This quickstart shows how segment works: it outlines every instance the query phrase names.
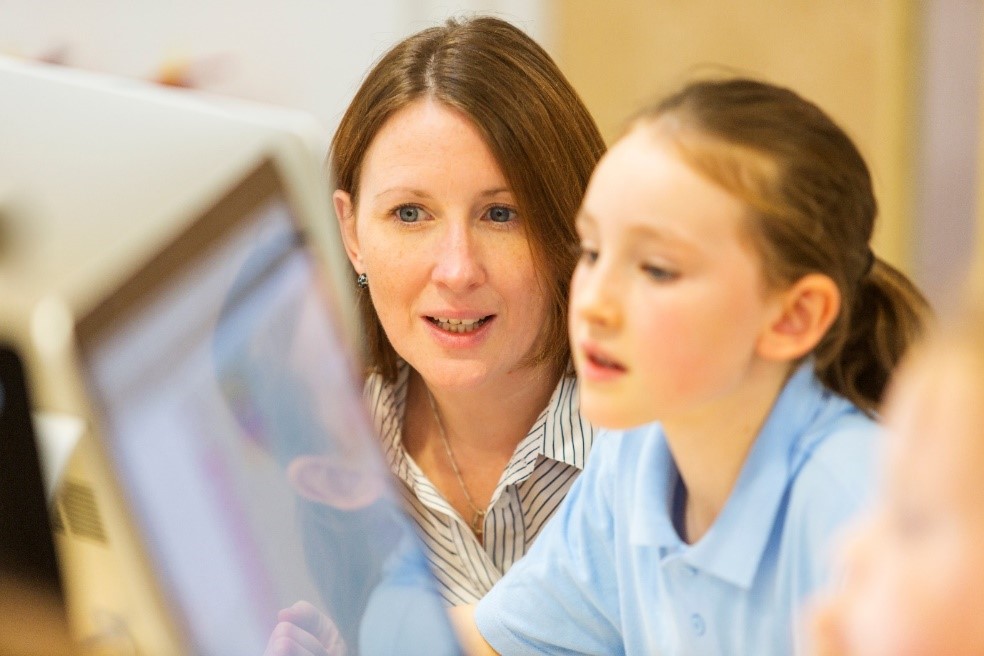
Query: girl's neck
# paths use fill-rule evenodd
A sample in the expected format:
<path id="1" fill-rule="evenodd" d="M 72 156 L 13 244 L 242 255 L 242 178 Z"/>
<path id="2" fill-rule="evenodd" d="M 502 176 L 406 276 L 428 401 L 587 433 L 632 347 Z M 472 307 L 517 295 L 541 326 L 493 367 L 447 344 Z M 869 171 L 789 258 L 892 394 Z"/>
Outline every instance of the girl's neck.
<path id="1" fill-rule="evenodd" d="M 748 454 L 788 377 L 789 367 L 766 363 L 747 378 L 736 392 L 687 416 L 669 418 L 661 422 L 667 442 L 683 484 L 684 500 L 680 519 L 681 538 L 692 544 L 700 540 L 720 514 L 732 492 Z"/>

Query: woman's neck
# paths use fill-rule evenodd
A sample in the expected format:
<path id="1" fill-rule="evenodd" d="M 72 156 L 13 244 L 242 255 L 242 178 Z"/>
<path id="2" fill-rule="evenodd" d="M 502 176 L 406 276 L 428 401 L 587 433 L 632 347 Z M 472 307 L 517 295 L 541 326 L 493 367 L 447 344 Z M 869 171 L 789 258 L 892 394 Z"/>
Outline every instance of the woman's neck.
<path id="1" fill-rule="evenodd" d="M 703 537 L 720 514 L 733 490 L 749 452 L 756 439 L 788 377 L 788 367 L 766 364 L 749 376 L 735 393 L 687 416 L 673 417 L 661 422 L 669 448 L 683 483 L 685 497 L 681 521 L 684 541 L 693 544 Z"/>
<path id="2" fill-rule="evenodd" d="M 536 419 L 548 403 L 556 384 L 556 378 L 543 371 L 529 370 L 489 389 L 429 389 L 419 374 L 411 370 L 408 386 L 402 439 L 406 451 L 423 472 L 467 521 L 474 517 L 476 507 L 483 510 L 487 508 L 500 479 L 518 444 L 525 438 Z M 434 397 L 434 408 L 430 404 L 428 393 Z M 453 466 L 448 456 L 450 452 L 454 460 Z"/>
<path id="3" fill-rule="evenodd" d="M 453 444 L 456 456 L 461 451 L 463 457 L 470 451 L 491 453 L 498 452 L 511 454 L 520 441 L 527 435 L 535 420 L 546 406 L 557 384 L 557 377 L 542 369 L 527 368 L 494 385 L 463 389 L 431 388 L 415 371 L 411 370 L 407 397 L 408 413 L 433 415 L 427 394 L 432 396 L 444 431 Z"/>

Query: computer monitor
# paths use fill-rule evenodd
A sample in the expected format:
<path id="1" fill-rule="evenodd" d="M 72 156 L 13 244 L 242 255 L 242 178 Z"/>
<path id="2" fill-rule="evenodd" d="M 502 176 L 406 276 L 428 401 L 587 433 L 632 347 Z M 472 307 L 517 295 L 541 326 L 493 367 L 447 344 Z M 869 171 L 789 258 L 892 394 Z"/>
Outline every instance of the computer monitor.
<path id="1" fill-rule="evenodd" d="M 0 178 L 9 171 L 12 192 L 0 193 L 0 291 L 13 301 L 0 311 L 0 338 L 17 342 L 25 353 L 39 411 L 79 416 L 86 429 L 60 479 L 54 507 L 61 530 L 57 537 L 72 624 L 82 641 L 133 648 L 141 653 L 262 654 L 280 608 L 306 599 L 333 620 L 350 653 L 458 653 L 419 543 L 400 505 L 365 411 L 353 362 L 353 311 L 318 160 L 296 116 L 196 98 L 82 74 L 0 60 L 0 88 L 19 90 L 16 112 L 0 107 L 0 135 L 23 150 L 0 153 Z M 65 149 L 26 140 L 18 129 L 43 118 L 48 129 L 33 127 L 35 137 L 70 142 Z M 92 164 L 77 173 L 85 185 L 68 173 L 83 160 Z"/>
<path id="2" fill-rule="evenodd" d="M 0 642 L 4 654 L 73 654 L 62 596 L 61 577 L 57 562 L 44 486 L 43 476 L 31 414 L 31 405 L 19 352 L 6 344 L 0 342 Z"/>

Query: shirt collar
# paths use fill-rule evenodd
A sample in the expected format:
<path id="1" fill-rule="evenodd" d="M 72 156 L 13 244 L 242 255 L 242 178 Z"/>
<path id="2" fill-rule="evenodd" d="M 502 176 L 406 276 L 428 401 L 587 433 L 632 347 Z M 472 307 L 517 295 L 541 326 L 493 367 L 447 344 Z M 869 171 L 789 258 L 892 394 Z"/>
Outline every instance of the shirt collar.
<path id="1" fill-rule="evenodd" d="M 531 474 L 539 456 L 555 460 L 582 469 L 594 438 L 594 428 L 579 414 L 579 392 L 576 377 L 563 375 L 554 391 L 549 402 L 532 426 L 526 437 L 518 445 L 501 479 L 500 487 L 523 480 Z M 363 392 L 369 406 L 373 422 L 379 432 L 387 460 L 396 474 L 405 480 L 409 463 L 402 442 L 402 429 L 410 367 L 406 362 L 400 360 L 396 380 L 392 383 L 385 382 L 380 374 L 370 373 Z"/>
<path id="2" fill-rule="evenodd" d="M 722 511 L 706 535 L 694 545 L 683 545 L 672 523 L 672 497 L 678 474 L 664 438 L 655 453 L 658 479 L 648 492 L 654 503 L 636 505 L 635 514 L 658 512 L 658 518 L 634 518 L 635 538 L 638 542 L 660 547 L 664 554 L 681 550 L 683 559 L 692 566 L 745 589 L 751 586 L 774 527 L 776 516 L 791 479 L 804 454 L 798 443 L 824 407 L 831 395 L 815 377 L 812 362 L 806 362 L 797 369 L 783 388 L 747 457 L 731 494 Z"/>

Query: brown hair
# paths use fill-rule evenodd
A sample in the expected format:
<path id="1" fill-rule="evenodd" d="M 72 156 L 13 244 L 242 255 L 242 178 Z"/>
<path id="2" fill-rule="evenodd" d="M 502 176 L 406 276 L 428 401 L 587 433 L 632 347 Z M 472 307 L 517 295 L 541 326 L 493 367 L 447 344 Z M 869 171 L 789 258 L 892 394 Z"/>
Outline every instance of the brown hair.
<path id="1" fill-rule="evenodd" d="M 388 51 L 370 71 L 344 115 L 332 141 L 329 170 L 338 188 L 351 194 L 353 206 L 357 206 L 361 166 L 373 138 L 393 113 L 421 98 L 432 98 L 466 114 L 481 132 L 515 194 L 535 262 L 551 306 L 531 363 L 550 362 L 557 373 L 567 369 L 569 358 L 566 319 L 569 283 L 576 261 L 576 233 L 572 224 L 591 172 L 604 151 L 604 142 L 586 107 L 549 55 L 521 30 L 497 18 L 481 17 L 467 20 L 451 20 L 408 37 Z M 384 332 L 366 289 L 359 289 L 359 302 L 367 337 L 367 364 L 390 380 L 395 379 L 397 355 Z"/>
<path id="2" fill-rule="evenodd" d="M 890 375 L 909 345 L 921 334 L 929 310 L 925 299 L 904 274 L 872 254 L 869 244 L 877 212 L 869 170 L 851 139 L 821 109 L 789 90 L 749 79 L 698 81 L 638 114 L 633 124 L 649 125 L 665 137 L 694 168 L 747 204 L 750 213 L 749 236 L 763 257 L 765 282 L 773 289 L 790 284 L 813 271 L 828 276 L 839 288 L 842 303 L 838 317 L 813 352 L 817 373 L 825 385 L 870 413 L 877 407 Z"/>

